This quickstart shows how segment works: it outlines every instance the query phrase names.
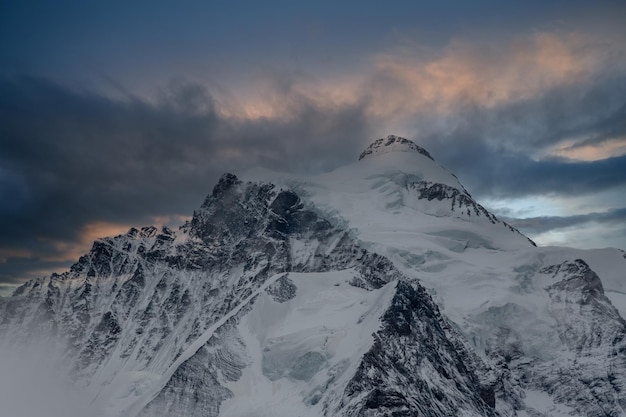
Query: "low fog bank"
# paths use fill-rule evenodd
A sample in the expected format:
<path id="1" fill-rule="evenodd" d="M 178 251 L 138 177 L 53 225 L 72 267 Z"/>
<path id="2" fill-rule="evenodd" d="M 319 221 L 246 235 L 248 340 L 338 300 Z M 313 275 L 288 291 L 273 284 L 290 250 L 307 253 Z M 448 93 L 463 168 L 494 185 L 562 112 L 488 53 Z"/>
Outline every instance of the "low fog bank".
<path id="1" fill-rule="evenodd" d="M 67 360 L 62 359 L 60 352 L 52 343 L 32 342 L 26 347 L 8 347 L 5 340 L 0 342 L 0 415 L 10 417 L 103 417 L 104 413 L 91 403 L 90 396 L 86 394 L 84 386 L 76 383 L 70 375 L 70 366 Z"/>

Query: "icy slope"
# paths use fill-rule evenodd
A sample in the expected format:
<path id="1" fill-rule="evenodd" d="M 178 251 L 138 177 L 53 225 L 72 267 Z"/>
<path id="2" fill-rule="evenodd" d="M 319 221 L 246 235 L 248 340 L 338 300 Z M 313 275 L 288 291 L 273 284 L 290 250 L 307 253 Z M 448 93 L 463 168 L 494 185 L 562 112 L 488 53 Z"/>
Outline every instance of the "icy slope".
<path id="1" fill-rule="evenodd" d="M 222 416 L 240 417 L 251 416 L 323 416 L 323 397 L 328 395 L 330 385 L 346 386 L 348 378 L 355 373 L 361 357 L 373 343 L 372 334 L 380 328 L 380 317 L 389 306 L 390 300 L 395 288 L 391 283 L 377 291 L 370 291 L 347 284 L 353 279 L 354 272 L 350 270 L 311 274 L 289 274 L 281 286 L 292 288 L 291 299 L 278 298 L 284 291 L 266 293 L 256 301 L 254 306 L 237 327 L 250 357 L 250 366 L 244 369 L 241 378 L 226 385 L 235 395 L 224 403 Z"/>
<path id="2" fill-rule="evenodd" d="M 285 178 L 268 172 L 260 173 L 263 177 L 288 184 L 329 215 L 346 223 L 364 246 L 385 255 L 408 276 L 426 286 L 445 314 L 452 319 L 474 348 L 500 371 L 498 410 L 506 416 L 527 410 L 532 415 L 540 415 L 548 403 L 551 410 L 569 410 L 575 415 L 602 415 L 599 410 L 621 416 L 624 412 L 623 394 L 626 350 L 623 339 L 624 323 L 619 312 L 625 313 L 626 260 L 623 252 L 615 249 L 586 251 L 566 248 L 536 248 L 532 242 L 487 211 L 471 198 L 455 176 L 445 170 L 425 150 L 405 139 L 390 136 L 376 141 L 362 155 L 361 160 L 327 174 L 317 176 Z M 545 272 L 560 266 L 566 272 L 552 277 Z M 538 405 L 533 401 L 540 398 L 543 402 Z M 579 285 L 565 284 L 579 281 Z"/>

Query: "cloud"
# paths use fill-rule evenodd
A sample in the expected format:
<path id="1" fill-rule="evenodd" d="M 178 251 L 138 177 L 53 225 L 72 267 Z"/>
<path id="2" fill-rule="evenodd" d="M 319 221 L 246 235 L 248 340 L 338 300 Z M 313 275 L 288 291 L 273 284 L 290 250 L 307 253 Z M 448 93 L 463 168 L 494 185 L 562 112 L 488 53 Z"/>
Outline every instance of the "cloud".
<path id="1" fill-rule="evenodd" d="M 543 195 L 567 197 L 577 197 L 583 195 L 590 195 L 626 184 L 626 155 L 591 161 L 583 161 L 555 158 L 536 160 L 526 154 L 491 148 L 479 140 L 469 144 L 461 142 L 455 143 L 455 149 L 449 150 L 436 147 L 435 156 L 444 154 L 450 165 L 454 165 L 456 173 L 471 192 L 481 198 L 510 198 L 534 195 Z"/>
<path id="2" fill-rule="evenodd" d="M 569 216 L 544 216 L 518 219 L 514 218 L 505 218 L 505 220 L 517 228 L 527 233 L 534 234 L 539 234 L 558 229 L 569 228 L 589 223 L 612 224 L 621 226 L 626 223 L 626 208 L 618 208 L 602 212 L 598 212 Z"/>
<path id="3" fill-rule="evenodd" d="M 542 92 L 557 87 L 581 83 L 592 77 L 597 70 L 598 61 L 602 61 L 606 52 L 600 48 L 589 50 L 593 40 L 577 33 L 555 33 L 539 32 L 531 35 L 515 38 L 507 42 L 496 41 L 475 43 L 456 39 L 441 53 L 432 58 L 416 57 L 409 50 L 380 55 L 375 58 L 377 77 L 382 80 L 381 89 L 376 95 L 385 99 L 373 104 L 373 112 L 380 114 L 402 112 L 412 113 L 424 108 L 433 109 L 440 113 L 455 112 L 458 105 L 473 105 L 485 108 L 490 108 L 535 97 Z M 394 83 L 396 88 L 386 88 Z"/>
<path id="4" fill-rule="evenodd" d="M 407 122 L 414 138 L 424 146 L 444 165 L 454 170 L 468 189 L 480 197 L 511 197 L 545 193 L 556 194 L 581 193 L 586 194 L 621 185 L 626 181 L 624 164 L 626 128 L 626 78 L 624 68 L 626 53 L 620 43 L 579 35 L 536 34 L 525 40 L 491 44 L 482 53 L 480 46 L 455 46 L 434 62 L 402 66 L 400 79 L 409 78 L 395 89 L 398 95 L 411 91 L 411 85 L 426 85 L 432 99 L 426 109 L 417 109 L 408 97 L 401 99 L 399 109 L 413 108 L 412 121 Z M 456 71 L 462 78 L 448 85 L 438 97 L 435 93 L 448 78 L 452 79 Z M 426 69 L 434 65 L 436 77 L 428 78 Z"/>
<path id="5" fill-rule="evenodd" d="M 66 267 L 98 234 L 118 233 L 131 225 L 138 226 L 157 222 L 163 216 L 189 216 L 223 172 L 259 165 L 278 170 L 305 173 L 326 171 L 354 160 L 370 141 L 389 133 L 405 135 L 426 147 L 440 163 L 456 173 L 469 190 L 481 199 L 539 194 L 587 194 L 626 184 L 626 158 L 623 154 L 626 84 L 623 43 L 576 33 L 539 33 L 496 41 L 452 41 L 444 50 L 424 52 L 405 46 L 374 54 L 368 65 L 346 74 L 319 78 L 299 72 L 271 71 L 248 93 L 231 94 L 178 78 L 158 92 L 155 99 L 139 98 L 126 88 L 121 99 L 92 91 L 73 89 L 41 77 L 0 77 L 0 281 L 15 282 L 38 273 Z"/>
<path id="6" fill-rule="evenodd" d="M 0 283 L 0 297 L 3 297 L 10 296 L 13 292 L 18 286 L 17 284 L 9 284 L 1 282 Z"/>
<path id="7" fill-rule="evenodd" d="M 584 141 L 588 143 L 564 144 L 553 150 L 552 153 L 566 158 L 587 161 L 591 161 L 608 158 L 614 156 L 622 155 L 626 154 L 626 136 L 623 137 L 607 139 L 597 142 L 591 143 Z"/>
<path id="8" fill-rule="evenodd" d="M 100 233 L 117 232 L 131 224 L 145 224 L 157 216 L 188 215 L 203 199 L 223 172 L 261 164 L 274 169 L 306 172 L 331 168 L 357 155 L 367 134 L 367 121 L 359 107 L 327 109 L 308 99 L 286 91 L 281 94 L 293 97 L 296 116 L 287 119 L 269 118 L 237 120 L 220 115 L 209 92 L 202 86 L 179 81 L 165 89 L 154 103 L 134 97 L 120 101 L 87 91 L 76 91 L 45 79 L 23 78 L 0 79 L 0 231 L 0 248 L 3 252 L 2 281 L 14 279 L 26 259 L 53 266 L 56 261 L 69 259 L 84 242 Z M 94 225 L 106 225 L 91 234 Z M 25 259 L 23 251 L 29 251 L 33 256 Z"/>
<path id="9" fill-rule="evenodd" d="M 70 262 L 75 261 L 88 250 L 96 239 L 106 236 L 114 236 L 125 233 L 131 228 L 126 224 L 120 224 L 108 223 L 96 221 L 97 222 L 88 223 L 82 226 L 76 240 L 51 240 L 41 239 L 45 245 L 50 245 L 55 252 L 42 258 L 44 261 L 55 262 Z"/>
<path id="10" fill-rule="evenodd" d="M 562 142 L 551 150 L 552 154 L 576 159 L 587 160 L 592 160 L 606 158 L 610 156 L 614 156 L 626 154 L 626 103 L 621 108 L 587 127 L 584 132 L 580 132 L 571 140 Z"/>
<path id="11" fill-rule="evenodd" d="M 266 82 L 247 90 L 253 92 L 240 97 L 223 111 L 243 117 L 296 119 L 303 99 L 325 109 L 362 108 L 362 113 L 379 129 L 407 135 L 434 150 L 479 142 L 489 148 L 530 155 L 535 159 L 559 156 L 587 160 L 599 159 L 625 154 L 621 144 L 626 136 L 626 49 L 620 39 L 571 31 L 537 32 L 527 35 L 478 41 L 474 40 L 454 40 L 442 50 L 429 50 L 419 45 L 410 44 L 373 55 L 368 65 L 346 75 L 318 79 L 312 77 L 275 74 L 276 82 Z M 445 159 L 451 151 L 441 152 Z"/>
<path id="12" fill-rule="evenodd" d="M 504 218 L 510 223 L 529 236 L 536 242 L 542 245 L 572 246 L 573 241 L 578 248 L 602 248 L 607 247 L 626 248 L 626 208 L 613 208 L 603 212 L 596 212 L 566 216 L 541 216 L 525 218 Z"/>
<path id="13" fill-rule="evenodd" d="M 4 340 L 0 347 L 0 401 L 2 414 L 8 416 L 35 417 L 43 416 L 56 417 L 101 417 L 106 415 L 104 408 L 89 402 L 89 395 L 83 387 L 78 386 L 69 373 L 70 365 L 67 360 L 63 358 L 63 353 L 53 340 L 39 338 L 34 334 L 24 345 L 12 346 Z"/>

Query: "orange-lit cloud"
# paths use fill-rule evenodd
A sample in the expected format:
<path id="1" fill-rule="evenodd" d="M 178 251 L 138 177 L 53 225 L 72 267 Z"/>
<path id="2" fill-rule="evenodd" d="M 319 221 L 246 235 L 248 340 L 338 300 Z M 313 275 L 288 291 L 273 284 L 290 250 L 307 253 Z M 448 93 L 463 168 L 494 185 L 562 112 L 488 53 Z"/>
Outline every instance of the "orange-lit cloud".
<path id="1" fill-rule="evenodd" d="M 367 116 L 395 122 L 401 119 L 425 112 L 443 114 L 454 113 L 462 104 L 491 108 L 501 105 L 534 98 L 552 89 L 589 81 L 606 69 L 616 44 L 579 33 L 538 32 L 531 35 L 500 42 L 486 42 L 453 40 L 441 53 L 434 55 L 414 53 L 421 48 L 404 47 L 373 55 L 366 66 L 351 70 L 350 76 L 321 79 L 306 78 L 291 80 L 286 87 L 280 83 L 264 82 L 237 98 L 218 106 L 223 115 L 240 119 L 289 119 L 296 116 L 304 104 L 331 110 L 339 106 L 354 105 L 363 106 Z M 613 65 L 613 70 L 620 70 Z"/>
<path id="2" fill-rule="evenodd" d="M 43 256 L 31 250 L 20 248 L 0 248 L 0 264 L 8 263 L 12 259 L 36 259 L 45 263 L 54 263 L 53 266 L 28 269 L 27 277 L 38 277 L 49 276 L 54 272 L 58 273 L 62 272 L 57 263 L 66 264 L 75 262 L 90 250 L 93 243 L 97 239 L 126 233 L 133 225 L 107 222 L 92 222 L 82 226 L 77 239 L 60 240 L 44 239 L 38 239 L 49 246 L 48 255 Z M 150 223 L 157 227 L 167 226 L 175 229 L 191 218 L 190 216 L 176 215 L 152 216 Z M 19 284 L 6 284 L 5 287 L 0 287 L 0 296 L 7 295 L 13 291 Z M 21 281 L 27 280 L 25 276 Z M 141 225 L 134 225 L 136 227 Z"/>
<path id="3" fill-rule="evenodd" d="M 9 258 L 27 258 L 32 257 L 32 251 L 25 249 L 4 248 L 0 248 L 0 264 L 6 263 Z"/>
<path id="4" fill-rule="evenodd" d="M 96 239 L 105 237 L 114 236 L 125 233 L 134 225 L 103 222 L 93 222 L 83 226 L 79 234 L 79 238 L 75 241 L 57 240 L 49 242 L 56 252 L 56 254 L 51 256 L 45 257 L 44 260 L 54 262 L 62 262 L 77 261 L 79 257 L 87 253 Z M 189 216 L 175 215 L 170 215 L 166 216 L 156 216 L 151 219 L 152 225 L 159 227 L 166 226 L 170 226 L 174 227 L 183 223 L 190 218 Z"/>
<path id="5" fill-rule="evenodd" d="M 55 240 L 49 242 L 57 254 L 44 258 L 44 260 L 54 262 L 75 261 L 89 250 L 95 239 L 108 236 L 112 236 L 127 232 L 130 226 L 126 225 L 103 222 L 94 222 L 83 226 L 79 234 L 79 238 L 75 241 Z"/>
<path id="6" fill-rule="evenodd" d="M 626 154 L 626 137 L 621 137 L 593 144 L 578 146 L 572 141 L 560 144 L 555 148 L 549 151 L 549 154 L 576 160 L 591 161 L 624 155 Z"/>
<path id="7" fill-rule="evenodd" d="M 273 119 L 289 121 L 296 117 L 307 106 L 315 106 L 329 110 L 343 106 L 352 105 L 361 99 L 361 88 L 368 72 L 363 72 L 344 77 L 318 79 L 298 78 L 284 85 L 279 75 L 262 80 L 256 85 L 237 96 L 219 97 L 217 110 L 222 117 L 243 120 Z"/>
<path id="8" fill-rule="evenodd" d="M 393 54 L 384 54 L 374 58 L 378 76 L 388 81 L 378 84 L 374 94 L 379 99 L 372 101 L 371 110 L 373 114 L 384 116 L 391 114 L 417 112 L 425 109 L 446 112 L 454 111 L 457 105 L 469 104 L 489 108 L 534 97 L 552 88 L 583 82 L 594 75 L 604 57 L 601 49 L 591 49 L 593 40 L 578 34 L 537 33 L 529 37 L 512 40 L 507 43 L 475 44 L 463 41 L 452 42 L 440 56 L 429 59 Z"/>
<path id="9" fill-rule="evenodd" d="M 185 223 L 186 221 L 191 220 L 191 216 L 181 215 L 166 215 L 164 216 L 154 216 L 151 218 L 152 224 L 158 227 L 166 226 L 171 227 L 177 227 Z"/>

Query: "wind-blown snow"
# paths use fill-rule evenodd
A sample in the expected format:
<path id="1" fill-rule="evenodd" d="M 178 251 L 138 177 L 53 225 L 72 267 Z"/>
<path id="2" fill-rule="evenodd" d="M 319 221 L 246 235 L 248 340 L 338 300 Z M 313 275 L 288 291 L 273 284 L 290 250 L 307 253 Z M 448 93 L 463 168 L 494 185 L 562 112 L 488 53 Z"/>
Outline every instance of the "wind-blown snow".
<path id="1" fill-rule="evenodd" d="M 54 346 L 32 337 L 28 347 L 17 350 L 6 345 L 0 341 L 0 415 L 8 417 L 104 417 L 104 411 L 96 404 L 90 403 L 89 399 L 80 388 L 75 386 L 68 371 L 69 366 L 62 358 L 61 352 Z"/>

